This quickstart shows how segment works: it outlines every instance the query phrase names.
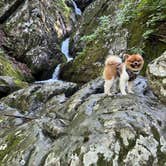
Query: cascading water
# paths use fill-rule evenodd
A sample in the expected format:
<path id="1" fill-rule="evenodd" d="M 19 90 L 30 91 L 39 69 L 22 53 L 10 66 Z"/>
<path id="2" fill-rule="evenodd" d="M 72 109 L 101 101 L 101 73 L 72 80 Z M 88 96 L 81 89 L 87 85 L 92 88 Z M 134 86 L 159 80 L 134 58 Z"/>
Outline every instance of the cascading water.
<path id="1" fill-rule="evenodd" d="M 69 37 L 65 39 L 62 43 L 61 47 L 61 51 L 65 56 L 67 60 L 68 63 L 70 61 L 74 59 L 69 55 L 69 42 L 70 38 Z M 60 65 L 62 64 L 59 64 L 55 69 L 53 75 L 52 74 L 52 79 L 49 80 L 58 80 L 60 69 Z M 72 1 L 76 15 L 81 15 L 82 14 L 81 10 L 77 7 L 77 5 L 74 0 L 72 0 Z"/>
<path id="2" fill-rule="evenodd" d="M 72 0 L 72 1 L 74 8 L 75 12 L 77 15 L 81 15 L 82 14 L 81 10 L 77 7 L 77 5 L 74 0 Z"/>
<path id="3" fill-rule="evenodd" d="M 61 47 L 61 51 L 65 56 L 67 60 L 67 62 L 71 61 L 73 59 L 69 54 L 69 42 L 70 38 L 66 38 L 62 43 Z M 61 64 L 57 65 L 52 75 L 52 78 L 47 80 L 42 81 L 38 81 L 35 83 L 39 83 L 52 82 L 59 80 L 59 76 L 60 68 Z"/>
<path id="4" fill-rule="evenodd" d="M 58 67 L 56 67 L 52 76 L 52 80 L 58 80 L 59 73 L 60 69 L 60 65 L 62 65 L 60 64 L 58 65 L 56 66 Z"/>
<path id="5" fill-rule="evenodd" d="M 69 55 L 69 42 L 70 38 L 69 37 L 67 38 L 62 42 L 61 47 L 61 51 L 65 56 L 67 60 L 68 63 L 70 61 L 74 59 Z M 60 68 L 61 64 L 57 65 L 52 75 L 52 78 L 47 80 L 39 81 L 35 82 L 38 83 L 43 83 L 50 82 L 54 82 L 58 80 L 59 80 L 59 76 Z M 73 6 L 74 6 L 74 10 L 76 15 L 80 15 L 82 14 L 81 10 L 77 7 L 77 5 L 74 0 L 72 0 Z"/>
<path id="6" fill-rule="evenodd" d="M 69 38 L 66 38 L 62 43 L 61 47 L 61 51 L 65 56 L 67 60 L 67 62 L 71 61 L 73 58 L 69 56 Z M 62 64 L 57 65 L 57 67 L 55 69 L 51 79 L 49 80 L 54 80 L 55 81 L 59 79 L 60 65 Z"/>
<path id="7" fill-rule="evenodd" d="M 67 60 L 68 63 L 70 61 L 74 59 L 71 57 L 70 58 L 69 51 L 69 42 L 70 38 L 66 38 L 62 43 L 61 47 L 61 51 L 65 56 Z M 58 80 L 59 79 L 60 65 L 62 64 L 59 64 L 55 69 L 53 75 L 52 74 L 52 79 L 50 80 Z"/>
<path id="8" fill-rule="evenodd" d="M 68 63 L 70 61 L 74 59 L 69 55 L 69 42 L 70 38 L 66 38 L 62 43 L 61 48 L 62 53 L 64 54 L 67 60 Z"/>

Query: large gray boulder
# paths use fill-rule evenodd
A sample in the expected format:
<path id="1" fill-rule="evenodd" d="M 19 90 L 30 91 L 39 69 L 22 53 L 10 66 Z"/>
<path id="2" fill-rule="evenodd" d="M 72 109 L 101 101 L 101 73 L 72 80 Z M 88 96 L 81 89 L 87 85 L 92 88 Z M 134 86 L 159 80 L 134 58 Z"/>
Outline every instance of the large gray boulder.
<path id="1" fill-rule="evenodd" d="M 27 114 L 30 112 L 38 110 L 37 111 L 39 112 L 40 109 L 43 109 L 43 106 L 47 103 L 55 96 L 61 95 L 62 94 L 64 95 L 64 99 L 67 97 L 72 95 L 77 89 L 77 85 L 73 83 L 58 81 L 57 82 L 39 83 L 34 84 L 28 87 L 15 92 L 6 97 L 2 99 L 2 102 L 8 105 L 8 106 L 16 108 Z"/>
<path id="2" fill-rule="evenodd" d="M 157 99 L 150 90 L 148 86 L 145 78 L 140 77 L 135 82 L 135 94 L 124 96 L 118 94 L 114 96 L 105 96 L 103 93 L 103 79 L 99 78 L 88 83 L 82 87 L 77 91 L 77 87 L 75 84 L 58 82 L 49 84 L 42 84 L 32 85 L 30 88 L 16 92 L 1 100 L 0 112 L 2 129 L 0 131 L 0 157 L 1 165 L 27 165 L 64 166 L 68 165 L 73 166 L 85 166 L 96 165 L 100 166 L 109 165 L 128 165 L 137 166 L 150 165 L 163 166 L 166 162 L 166 136 L 165 132 L 166 122 L 166 110 L 165 106 L 158 102 Z M 24 103 L 21 107 L 21 99 Z"/>
<path id="3" fill-rule="evenodd" d="M 42 161 L 47 154 L 49 149 L 52 145 L 54 141 L 48 135 L 44 130 L 46 124 L 50 123 L 55 120 L 54 125 L 54 132 L 58 131 L 57 132 L 58 136 L 60 134 L 59 129 L 65 126 L 59 115 L 60 120 L 58 120 L 55 113 L 52 113 L 56 106 L 57 109 L 62 108 L 64 103 L 68 98 L 71 95 L 77 90 L 77 85 L 72 83 L 66 83 L 60 81 L 60 82 L 41 84 L 35 84 L 28 88 L 23 89 L 16 92 L 1 100 L 0 109 L 0 128 L 1 126 L 0 135 L 0 165 L 25 165 L 26 163 L 30 163 L 27 165 L 41 165 Z M 52 104 L 55 107 L 52 110 Z M 29 156 L 34 156 L 32 158 Z M 46 129 L 49 130 L 49 128 Z"/>
<path id="4" fill-rule="evenodd" d="M 150 86 L 153 90 L 154 92 L 161 100 L 162 101 L 166 103 L 166 50 L 162 55 L 154 60 L 148 65 L 147 74 L 150 85 Z"/>

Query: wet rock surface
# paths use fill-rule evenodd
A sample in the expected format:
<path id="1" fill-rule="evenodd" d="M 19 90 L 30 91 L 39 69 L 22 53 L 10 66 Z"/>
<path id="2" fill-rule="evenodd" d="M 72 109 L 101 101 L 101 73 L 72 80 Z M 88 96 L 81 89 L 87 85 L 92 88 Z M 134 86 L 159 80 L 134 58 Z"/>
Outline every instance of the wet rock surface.
<path id="1" fill-rule="evenodd" d="M 87 6 L 94 1 L 96 0 L 75 0 L 75 1 L 81 10 L 84 11 Z"/>
<path id="2" fill-rule="evenodd" d="M 161 100 L 162 101 L 166 103 L 166 52 L 164 52 L 161 56 L 154 60 L 148 65 L 147 74 L 150 85 L 154 92 Z"/>
<path id="3" fill-rule="evenodd" d="M 83 165 L 88 166 L 92 164 L 101 165 L 156 165 L 160 166 L 166 164 L 166 158 L 164 157 L 166 153 L 166 137 L 165 133 L 166 121 L 166 110 L 165 106 L 158 102 L 157 99 L 150 90 L 147 84 L 147 80 L 140 76 L 135 82 L 135 94 L 123 96 L 119 93 L 113 96 L 105 96 L 103 93 L 103 79 L 99 78 L 88 83 L 83 86 L 78 90 L 76 85 L 72 83 L 65 83 L 59 82 L 48 84 L 41 84 L 33 85 L 27 89 L 16 92 L 1 100 L 0 112 L 1 114 L 1 129 L 0 134 L 1 138 L 0 147 L 0 151 L 1 165 L 21 165 L 21 163 L 28 165 L 58 165 L 65 165 L 76 166 Z M 20 102 L 26 100 L 27 105 L 23 107 Z M 10 105 L 11 101 L 15 96 L 14 104 Z M 38 109 L 34 110 L 35 104 Z M 34 102 L 32 108 L 32 98 Z M 66 91 L 72 91 L 71 94 Z M 41 96 L 38 99 L 39 92 Z"/>

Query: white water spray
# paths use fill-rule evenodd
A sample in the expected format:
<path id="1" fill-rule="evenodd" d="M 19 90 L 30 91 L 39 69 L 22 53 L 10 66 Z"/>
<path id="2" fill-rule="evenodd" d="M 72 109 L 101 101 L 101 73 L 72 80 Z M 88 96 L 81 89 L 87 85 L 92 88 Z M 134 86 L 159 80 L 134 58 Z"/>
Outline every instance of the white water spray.
<path id="1" fill-rule="evenodd" d="M 60 65 L 57 65 L 57 67 L 56 67 L 52 76 L 53 81 L 54 80 L 58 80 L 59 78 L 60 66 L 62 64 L 58 64 Z"/>
<path id="2" fill-rule="evenodd" d="M 77 6 L 77 5 L 74 0 L 72 0 L 72 1 L 74 8 L 76 14 L 81 16 L 82 12 L 81 11 Z"/>
<path id="3" fill-rule="evenodd" d="M 61 48 L 62 53 L 64 54 L 67 60 L 68 63 L 70 61 L 74 59 L 69 55 L 69 42 L 70 38 L 66 38 L 62 43 Z"/>

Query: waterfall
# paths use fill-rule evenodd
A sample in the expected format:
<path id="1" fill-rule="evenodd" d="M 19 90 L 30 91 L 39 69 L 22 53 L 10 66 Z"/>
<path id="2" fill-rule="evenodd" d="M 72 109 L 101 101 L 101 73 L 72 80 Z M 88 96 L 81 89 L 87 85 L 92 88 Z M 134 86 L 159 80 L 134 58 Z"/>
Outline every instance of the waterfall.
<path id="1" fill-rule="evenodd" d="M 54 71 L 52 76 L 52 80 L 58 80 L 59 79 L 59 75 L 60 67 L 61 64 L 57 65 L 57 66 Z"/>
<path id="2" fill-rule="evenodd" d="M 77 15 L 81 15 L 82 14 L 81 10 L 77 7 L 77 5 L 74 0 L 72 0 L 72 1 L 74 8 L 75 12 Z"/>
<path id="3" fill-rule="evenodd" d="M 69 54 L 69 42 L 70 38 L 66 38 L 62 43 L 61 47 L 61 51 L 65 56 L 67 60 L 67 62 L 71 61 L 73 59 Z"/>
<path id="4" fill-rule="evenodd" d="M 69 37 L 67 38 L 62 42 L 61 47 L 61 51 L 65 56 L 67 60 L 67 62 L 68 62 L 74 59 L 70 56 L 69 51 L 69 43 L 70 39 Z M 41 83 L 54 82 L 58 80 L 59 80 L 59 76 L 60 68 L 61 64 L 58 64 L 55 69 L 52 75 L 52 78 L 47 80 L 39 81 L 34 82 L 36 83 Z M 75 13 L 76 15 L 80 15 L 82 14 L 81 10 L 77 7 L 77 5 L 74 0 L 72 0 L 73 5 L 74 7 Z"/>
<path id="5" fill-rule="evenodd" d="M 70 38 L 67 38 L 62 42 L 61 47 L 61 51 L 65 56 L 67 60 L 68 63 L 70 61 L 74 58 L 70 57 L 69 52 L 69 42 Z M 52 78 L 47 80 L 39 81 L 35 82 L 38 83 L 43 83 L 50 82 L 54 82 L 58 80 L 59 80 L 59 76 L 60 68 L 61 64 L 58 64 L 55 69 L 52 75 Z"/>

